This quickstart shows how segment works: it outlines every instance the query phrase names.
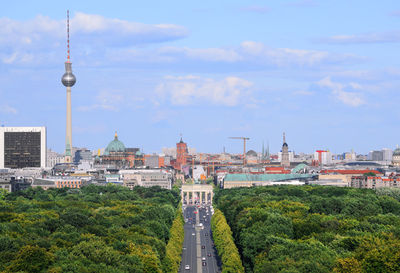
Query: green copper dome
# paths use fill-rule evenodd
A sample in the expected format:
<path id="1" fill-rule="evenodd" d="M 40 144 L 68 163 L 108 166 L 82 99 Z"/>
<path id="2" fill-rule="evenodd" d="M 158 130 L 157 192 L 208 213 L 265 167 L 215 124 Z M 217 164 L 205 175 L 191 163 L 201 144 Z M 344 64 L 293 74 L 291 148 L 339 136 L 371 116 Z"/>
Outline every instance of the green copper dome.
<path id="1" fill-rule="evenodd" d="M 398 148 L 394 150 L 393 155 L 394 156 L 400 156 L 400 148 Z"/>
<path id="2" fill-rule="evenodd" d="M 118 139 L 117 133 L 115 133 L 115 137 L 113 141 L 111 141 L 105 150 L 104 155 L 108 155 L 112 152 L 124 152 L 125 150 L 125 145 L 120 141 Z"/>

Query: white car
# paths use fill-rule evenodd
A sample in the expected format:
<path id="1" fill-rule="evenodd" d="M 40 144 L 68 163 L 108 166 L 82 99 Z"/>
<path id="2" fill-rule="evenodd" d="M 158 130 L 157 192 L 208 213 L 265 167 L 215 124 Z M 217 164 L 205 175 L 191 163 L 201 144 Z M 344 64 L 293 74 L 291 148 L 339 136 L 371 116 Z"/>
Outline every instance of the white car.
<path id="1" fill-rule="evenodd" d="M 195 236 L 195 233 L 192 233 L 192 236 Z"/>
<path id="2" fill-rule="evenodd" d="M 185 270 L 189 270 L 190 268 L 190 266 L 189 265 L 185 265 Z"/>
<path id="3" fill-rule="evenodd" d="M 206 258 L 204 257 L 202 257 L 202 261 L 206 261 Z"/>

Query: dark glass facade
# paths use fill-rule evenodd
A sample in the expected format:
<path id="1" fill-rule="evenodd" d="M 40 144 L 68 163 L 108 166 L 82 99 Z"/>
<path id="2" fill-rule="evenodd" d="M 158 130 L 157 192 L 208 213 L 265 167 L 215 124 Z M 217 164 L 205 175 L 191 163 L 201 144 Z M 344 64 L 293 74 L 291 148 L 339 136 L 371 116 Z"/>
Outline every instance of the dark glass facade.
<path id="1" fill-rule="evenodd" d="M 41 132 L 4 132 L 4 167 L 9 168 L 39 167 L 41 166 L 40 162 L 41 152 Z"/>

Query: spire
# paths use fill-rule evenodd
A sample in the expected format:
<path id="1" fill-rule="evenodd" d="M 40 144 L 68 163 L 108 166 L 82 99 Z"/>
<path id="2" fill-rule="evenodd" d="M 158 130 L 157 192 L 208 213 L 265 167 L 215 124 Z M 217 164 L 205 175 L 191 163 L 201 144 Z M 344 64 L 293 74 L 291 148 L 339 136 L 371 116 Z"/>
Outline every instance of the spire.
<path id="1" fill-rule="evenodd" d="M 267 141 L 267 147 L 266 156 L 269 161 L 270 158 L 270 154 L 269 145 L 269 141 Z"/>
<path id="2" fill-rule="evenodd" d="M 262 160 L 266 159 L 265 158 L 265 153 L 264 144 L 264 140 L 262 143 Z"/>
<path id="3" fill-rule="evenodd" d="M 283 132 L 283 143 L 286 143 L 285 134 L 285 132 Z"/>
<path id="4" fill-rule="evenodd" d="M 118 139 L 117 131 L 115 131 L 115 139 Z"/>
<path id="5" fill-rule="evenodd" d="M 67 10 L 67 62 L 70 63 L 70 49 L 69 40 L 70 42 L 69 35 L 69 10 Z"/>

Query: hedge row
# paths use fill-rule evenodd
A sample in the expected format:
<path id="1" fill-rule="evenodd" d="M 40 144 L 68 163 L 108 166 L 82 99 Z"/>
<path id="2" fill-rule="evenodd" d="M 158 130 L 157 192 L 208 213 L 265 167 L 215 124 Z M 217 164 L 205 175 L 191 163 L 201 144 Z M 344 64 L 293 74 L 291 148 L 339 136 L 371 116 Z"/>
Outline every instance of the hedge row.
<path id="1" fill-rule="evenodd" d="M 244 273 L 244 268 L 241 261 L 238 250 L 235 244 L 232 236 L 232 232 L 229 226 L 226 221 L 225 217 L 220 210 L 216 209 L 214 214 L 211 220 L 211 227 L 213 235 L 213 239 L 219 255 L 222 261 L 222 273 Z"/>
<path id="2" fill-rule="evenodd" d="M 178 272 L 181 260 L 182 249 L 184 240 L 184 221 L 183 217 L 181 204 L 179 204 L 176 213 L 176 215 L 170 230 L 170 237 L 168 243 L 166 247 L 166 251 L 165 258 L 163 264 L 163 271 L 167 273 L 174 273 Z"/>

